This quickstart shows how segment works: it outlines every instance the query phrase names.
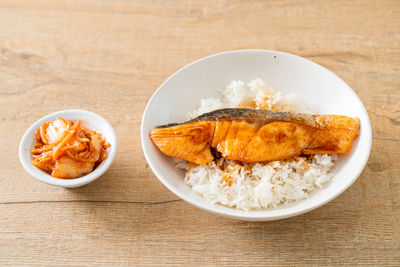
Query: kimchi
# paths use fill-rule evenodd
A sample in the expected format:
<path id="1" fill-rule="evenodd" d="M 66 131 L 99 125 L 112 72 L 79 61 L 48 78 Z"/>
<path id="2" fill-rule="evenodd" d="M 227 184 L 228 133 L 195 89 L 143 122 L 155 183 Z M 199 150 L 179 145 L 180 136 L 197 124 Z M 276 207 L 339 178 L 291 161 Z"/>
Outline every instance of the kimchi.
<path id="1" fill-rule="evenodd" d="M 95 131 L 82 127 L 80 120 L 74 122 L 61 118 L 57 118 L 54 122 L 44 122 L 36 131 L 35 134 L 37 142 L 31 152 L 34 158 L 31 163 L 38 168 L 56 178 L 77 178 L 85 175 L 93 171 L 95 167 L 107 158 L 107 154 L 106 150 L 110 145 L 101 134 Z"/>

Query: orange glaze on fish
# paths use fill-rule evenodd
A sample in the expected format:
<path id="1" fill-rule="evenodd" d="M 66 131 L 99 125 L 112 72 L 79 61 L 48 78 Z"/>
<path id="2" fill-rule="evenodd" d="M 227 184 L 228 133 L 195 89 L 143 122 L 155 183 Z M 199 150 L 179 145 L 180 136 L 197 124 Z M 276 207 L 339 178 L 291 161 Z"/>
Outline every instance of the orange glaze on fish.
<path id="1" fill-rule="evenodd" d="M 198 164 L 210 163 L 214 158 L 211 148 L 221 153 L 227 159 L 245 162 L 257 162 L 287 159 L 304 154 L 347 153 L 351 150 L 353 140 L 359 135 L 359 119 L 336 115 L 313 115 L 265 110 L 239 109 L 221 109 L 200 116 L 192 120 L 179 124 L 171 124 L 157 127 L 150 133 L 150 137 L 154 144 L 166 155 L 183 159 Z"/>

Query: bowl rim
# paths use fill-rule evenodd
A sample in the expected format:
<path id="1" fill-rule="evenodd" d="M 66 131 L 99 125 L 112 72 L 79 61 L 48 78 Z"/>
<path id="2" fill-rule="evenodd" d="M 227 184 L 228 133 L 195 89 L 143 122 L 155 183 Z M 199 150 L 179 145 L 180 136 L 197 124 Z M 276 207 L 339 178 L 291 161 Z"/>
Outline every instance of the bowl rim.
<path id="1" fill-rule="evenodd" d="M 152 95 L 148 101 L 142 116 L 141 127 L 141 138 L 142 148 L 146 159 L 152 171 L 165 187 L 179 198 L 196 207 L 201 209 L 218 215 L 235 219 L 253 221 L 266 221 L 279 220 L 303 214 L 316 209 L 326 204 L 336 198 L 352 185 L 359 177 L 367 164 L 371 150 L 372 144 L 372 129 L 368 113 L 364 105 L 359 97 L 347 83 L 336 74 L 319 64 L 303 57 L 280 51 L 261 49 L 241 49 L 237 50 L 233 50 L 225 51 L 209 55 L 198 59 L 182 67 L 169 76 L 157 89 Z M 341 81 L 346 89 L 352 94 L 362 107 L 362 111 L 367 119 L 366 124 L 362 126 L 366 128 L 366 137 L 368 144 L 368 153 L 364 154 L 362 162 L 356 174 L 342 187 L 329 197 L 320 202 L 313 204 L 306 208 L 301 209 L 288 212 L 284 214 L 269 214 L 267 213 L 274 210 L 272 209 L 258 210 L 256 212 L 248 211 L 246 215 L 238 214 L 231 210 L 221 211 L 214 208 L 213 204 L 198 202 L 182 194 L 171 185 L 156 168 L 153 168 L 153 163 L 148 154 L 144 139 L 147 133 L 144 133 L 144 123 L 149 111 L 148 110 L 151 103 L 160 92 L 166 83 L 180 73 L 193 65 L 211 58 L 229 54 L 244 53 L 249 53 L 247 52 L 258 53 L 274 53 L 274 55 L 279 55 L 291 57 L 309 64 L 314 65 L 329 73 Z"/>
<path id="2" fill-rule="evenodd" d="M 35 179 L 50 185 L 65 187 L 77 187 L 82 186 L 95 180 L 105 173 L 111 165 L 114 159 L 117 149 L 117 140 L 115 132 L 110 123 L 103 117 L 93 112 L 79 109 L 64 109 L 66 110 L 61 110 L 45 115 L 33 123 L 25 132 L 19 144 L 19 158 L 22 165 L 27 172 Z M 90 117 L 95 117 L 110 130 L 111 135 L 114 142 L 110 145 L 112 145 L 108 151 L 108 158 L 100 164 L 97 168 L 87 175 L 78 178 L 70 179 L 61 179 L 55 178 L 39 169 L 31 164 L 24 155 L 30 154 L 30 148 L 27 148 L 28 142 L 34 138 L 34 132 L 42 123 L 47 121 L 51 118 L 57 116 L 61 117 L 66 114 L 71 114 L 75 115 L 84 114 Z"/>

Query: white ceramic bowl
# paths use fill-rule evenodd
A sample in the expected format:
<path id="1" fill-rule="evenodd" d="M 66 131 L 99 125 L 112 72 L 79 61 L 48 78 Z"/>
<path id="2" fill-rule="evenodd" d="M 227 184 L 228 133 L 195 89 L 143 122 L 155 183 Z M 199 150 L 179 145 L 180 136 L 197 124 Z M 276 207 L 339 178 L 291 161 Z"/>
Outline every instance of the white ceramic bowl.
<path id="1" fill-rule="evenodd" d="M 162 183 L 171 191 L 179 197 L 195 206 L 214 213 L 228 217 L 246 220 L 272 220 L 281 219 L 301 214 L 317 208 L 325 204 L 339 195 L 353 183 L 361 173 L 368 159 L 371 147 L 372 133 L 368 115 L 361 101 L 351 88 L 337 76 L 325 68 L 313 62 L 303 58 L 282 52 L 262 50 L 240 50 L 224 52 L 206 57 L 189 64 L 172 75 L 158 88 L 149 101 L 143 115 L 141 129 L 142 144 L 144 153 L 150 167 Z M 184 182 L 184 172 L 175 168 L 171 159 L 160 152 L 152 143 L 149 137 L 149 133 L 155 126 L 175 122 L 183 122 L 188 111 L 196 109 L 199 105 L 200 99 L 206 97 L 218 97 L 218 91 L 225 88 L 230 81 L 239 79 L 246 82 L 259 77 L 269 86 L 285 93 L 295 93 L 300 101 L 304 103 L 313 113 L 326 114 L 340 114 L 360 118 L 361 124 L 360 135 L 355 141 L 351 152 L 340 156 L 338 161 L 332 171 L 334 175 L 332 181 L 306 199 L 293 204 L 275 209 L 252 211 L 244 211 L 210 204 L 194 192 Z"/>
<path id="2" fill-rule="evenodd" d="M 19 148 L 19 154 L 20 160 L 24 168 L 31 176 L 40 181 L 48 184 L 68 188 L 73 188 L 82 186 L 93 181 L 102 175 L 110 166 L 115 156 L 117 148 L 117 141 L 115 133 L 111 125 L 104 118 L 97 114 L 89 111 L 74 109 L 69 110 L 63 110 L 48 115 L 35 122 L 25 133 L 21 140 Z M 36 142 L 34 134 L 37 128 L 39 128 L 43 122 L 48 122 L 53 121 L 58 117 L 62 117 L 63 119 L 75 121 L 80 119 L 83 126 L 92 130 L 96 130 L 103 135 L 111 146 L 107 150 L 108 157 L 92 172 L 82 177 L 73 179 L 62 179 L 54 178 L 31 164 L 33 159 L 31 152 Z"/>

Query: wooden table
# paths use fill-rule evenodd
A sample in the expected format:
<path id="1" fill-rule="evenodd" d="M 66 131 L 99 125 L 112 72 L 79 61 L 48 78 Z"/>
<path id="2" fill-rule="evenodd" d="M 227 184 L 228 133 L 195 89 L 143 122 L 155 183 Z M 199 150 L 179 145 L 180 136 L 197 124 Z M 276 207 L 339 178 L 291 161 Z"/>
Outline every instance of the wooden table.
<path id="1" fill-rule="evenodd" d="M 0 8 L 0 265 L 102 265 L 106 266 L 149 265 L 240 266 L 277 265 L 396 265 L 400 264 L 400 29 L 400 1 L 128 1 L 124 0 L 92 1 L 29 1 L 1 0 Z M 244 222 L 219 217 L 200 210 L 177 198 L 160 183 L 149 168 L 142 153 L 139 130 L 142 112 L 150 96 L 167 77 L 186 64 L 201 57 L 221 51 L 246 48 L 259 48 L 286 51 L 311 59 L 338 74 L 356 91 L 368 110 L 373 128 L 373 145 L 369 162 L 357 182 L 335 200 L 312 212 L 289 219 L 272 222 Z M 103 177 L 82 188 L 67 190 L 40 183 L 26 173 L 18 160 L 18 144 L 25 130 L 37 119 L 51 112 L 69 108 L 81 108 L 99 113 L 112 123 L 118 136 L 119 148 L 113 165 Z"/>

